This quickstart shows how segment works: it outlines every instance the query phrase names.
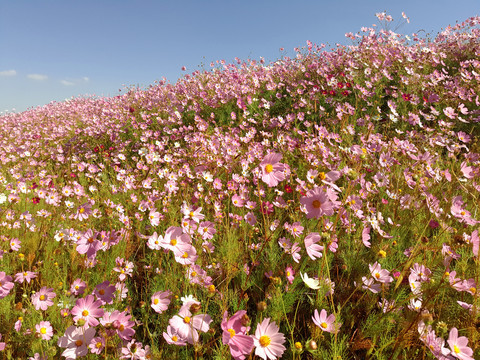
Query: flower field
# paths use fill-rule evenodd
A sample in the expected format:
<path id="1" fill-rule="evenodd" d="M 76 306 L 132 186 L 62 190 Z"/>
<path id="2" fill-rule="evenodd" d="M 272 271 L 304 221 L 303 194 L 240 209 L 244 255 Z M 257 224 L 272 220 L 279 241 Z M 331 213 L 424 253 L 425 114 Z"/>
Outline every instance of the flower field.
<path id="1" fill-rule="evenodd" d="M 78 98 L 0 117 L 0 357 L 4 359 L 370 359 L 480 359 L 479 241 L 480 211 L 480 16 L 441 31 L 434 39 L 401 35 L 387 29 L 362 28 L 358 34 L 347 34 L 353 45 L 333 48 L 309 43 L 291 58 L 285 56 L 274 63 L 251 60 L 211 63 L 211 71 L 196 71 L 171 84 L 164 81 L 111 98 Z M 390 18 L 384 14 L 376 14 L 388 26 Z"/>

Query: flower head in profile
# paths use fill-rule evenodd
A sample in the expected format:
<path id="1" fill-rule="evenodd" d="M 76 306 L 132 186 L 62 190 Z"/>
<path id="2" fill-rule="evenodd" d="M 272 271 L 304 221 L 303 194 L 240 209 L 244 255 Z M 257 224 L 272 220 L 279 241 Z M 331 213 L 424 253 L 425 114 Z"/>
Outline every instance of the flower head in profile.
<path id="1" fill-rule="evenodd" d="M 285 170 L 284 164 L 279 162 L 282 158 L 282 155 L 278 153 L 272 153 L 267 155 L 260 164 L 260 166 L 262 173 L 262 179 L 269 187 L 273 187 L 277 186 L 279 182 L 285 180 L 284 168 Z"/>
<path id="2" fill-rule="evenodd" d="M 319 280 L 317 279 L 311 278 L 310 279 L 306 273 L 303 273 L 305 274 L 300 273 L 302 279 L 306 285 L 307 286 L 312 289 L 317 290 L 320 288 Z"/>
<path id="3" fill-rule="evenodd" d="M 284 334 L 280 333 L 278 327 L 275 322 L 270 322 L 270 318 L 265 318 L 257 327 L 253 339 L 255 348 L 255 354 L 265 360 L 272 360 L 276 359 L 282 355 L 286 349 L 283 345 L 285 341 Z"/>

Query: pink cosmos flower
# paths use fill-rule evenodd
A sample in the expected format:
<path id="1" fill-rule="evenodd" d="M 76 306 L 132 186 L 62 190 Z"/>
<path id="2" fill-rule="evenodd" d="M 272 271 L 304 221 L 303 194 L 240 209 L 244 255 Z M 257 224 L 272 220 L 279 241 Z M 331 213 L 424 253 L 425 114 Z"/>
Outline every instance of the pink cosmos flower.
<path id="1" fill-rule="evenodd" d="M 368 290 L 369 290 L 374 293 L 378 293 L 381 289 L 381 284 L 375 282 L 373 278 L 362 277 L 362 281 L 364 285 L 362 287 L 363 289 Z"/>
<path id="2" fill-rule="evenodd" d="M 324 249 L 324 247 L 320 245 L 316 244 L 321 239 L 319 234 L 315 232 L 306 236 L 304 240 L 306 249 L 308 256 L 313 260 L 317 260 L 315 259 L 320 258 L 323 256 L 322 252 Z"/>
<path id="3" fill-rule="evenodd" d="M 478 257 L 479 255 L 480 238 L 478 234 L 478 230 L 476 230 L 472 232 L 470 241 L 473 245 L 473 252 L 474 256 Z"/>
<path id="4" fill-rule="evenodd" d="M 90 352 L 94 354 L 101 354 L 101 353 L 105 347 L 105 339 L 102 337 L 94 337 L 91 341 L 88 347 L 90 348 Z"/>
<path id="5" fill-rule="evenodd" d="M 81 295 L 83 294 L 85 290 L 87 285 L 86 284 L 83 280 L 79 279 L 75 279 L 70 288 L 71 293 L 76 296 Z"/>
<path id="6" fill-rule="evenodd" d="M 160 314 L 168 309 L 168 307 L 171 301 L 171 297 L 172 293 L 169 290 L 162 292 L 161 291 L 157 292 L 152 295 L 151 300 L 152 301 L 151 306 L 155 311 L 156 312 Z"/>
<path id="7" fill-rule="evenodd" d="M 72 308 L 71 313 L 74 317 L 73 318 L 74 321 L 77 321 L 83 319 L 87 325 L 95 327 L 100 323 L 97 319 L 104 315 L 104 311 L 101 307 L 103 302 L 99 300 L 95 301 L 95 297 L 92 295 L 88 295 L 84 298 L 78 299 L 75 306 Z"/>
<path id="8" fill-rule="evenodd" d="M 236 194 L 232 196 L 232 202 L 235 207 L 243 207 L 245 202 L 245 200 L 240 197 L 240 196 Z"/>
<path id="9" fill-rule="evenodd" d="M 185 341 L 191 344 L 198 342 L 199 336 L 198 331 L 205 332 L 209 331 L 209 325 L 212 321 L 212 318 L 207 314 L 201 314 L 193 316 L 189 309 L 193 302 L 188 302 L 182 306 L 178 314 L 172 317 L 169 321 L 170 326 L 176 331 L 181 340 Z"/>
<path id="10" fill-rule="evenodd" d="M 14 283 L 12 282 L 12 278 L 11 276 L 7 276 L 5 272 L 0 272 L 0 299 L 4 298 L 5 297 L 9 294 L 11 290 L 14 286 Z"/>
<path id="11" fill-rule="evenodd" d="M 36 310 L 41 310 L 45 311 L 49 307 L 53 305 L 53 303 L 52 299 L 56 297 L 56 293 L 53 290 L 53 288 L 42 287 L 39 291 L 32 295 L 32 299 L 31 300 Z"/>
<path id="12" fill-rule="evenodd" d="M 201 222 L 198 227 L 197 232 L 201 235 L 203 240 L 207 240 L 212 239 L 214 235 L 216 232 L 215 225 L 213 222 L 207 221 L 205 222 Z"/>
<path id="13" fill-rule="evenodd" d="M 186 345 L 186 341 L 182 338 L 180 337 L 178 333 L 172 326 L 168 325 L 166 334 L 164 331 L 163 336 L 165 340 L 166 340 L 168 344 L 173 344 L 179 346 L 184 346 Z"/>
<path id="14" fill-rule="evenodd" d="M 154 234 L 149 237 L 146 244 L 150 249 L 155 250 L 160 250 L 161 248 L 159 237 L 159 236 L 155 231 Z"/>
<path id="15" fill-rule="evenodd" d="M 300 198 L 300 203 L 305 207 L 308 219 L 315 218 L 319 219 L 323 215 L 331 216 L 334 212 L 333 204 L 330 200 L 326 192 L 319 187 L 315 187 L 315 188 L 307 192 L 306 196 Z"/>
<path id="16" fill-rule="evenodd" d="M 60 337 L 57 342 L 58 346 L 62 347 L 67 349 L 61 354 L 68 360 L 75 359 L 78 357 L 86 356 L 88 353 L 88 346 L 95 335 L 96 331 L 94 327 L 85 328 L 81 327 L 71 326 L 66 329 L 64 336 Z"/>
<path id="17" fill-rule="evenodd" d="M 389 275 L 390 273 L 387 269 L 382 269 L 380 263 L 379 265 L 377 261 L 373 264 L 369 264 L 369 268 L 372 275 L 376 281 L 383 283 L 389 283 L 393 281 L 393 278 Z"/>
<path id="18" fill-rule="evenodd" d="M 228 312 L 225 311 L 221 325 L 223 331 L 222 340 L 223 344 L 229 345 L 232 357 L 236 360 L 244 360 L 248 354 L 250 354 L 254 346 L 254 342 L 252 337 L 246 334 L 250 328 L 243 325 L 243 319 L 246 314 L 246 310 L 240 310 L 229 319 L 228 318 Z"/>
<path id="19" fill-rule="evenodd" d="M 10 246 L 12 251 L 16 251 L 20 250 L 21 246 L 21 241 L 15 238 L 10 240 Z"/>
<path id="20" fill-rule="evenodd" d="M 106 304 L 110 304 L 114 302 L 113 301 L 115 290 L 115 286 L 111 285 L 109 281 L 105 281 L 97 285 L 93 293 L 96 297 L 96 298 L 102 302 L 102 305 Z"/>
<path id="21" fill-rule="evenodd" d="M 284 334 L 280 333 L 278 327 L 275 322 L 270 322 L 270 318 L 265 318 L 257 327 L 253 339 L 255 348 L 255 354 L 265 360 L 273 360 L 278 358 L 276 357 L 281 357 L 286 349 L 283 345 L 285 341 Z"/>
<path id="22" fill-rule="evenodd" d="M 295 272 L 291 266 L 288 266 L 285 270 L 285 275 L 287 279 L 287 281 L 291 284 L 293 283 L 294 277 Z"/>
<path id="23" fill-rule="evenodd" d="M 89 215 L 93 214 L 92 213 L 91 205 L 88 201 L 87 203 L 83 204 L 78 208 L 76 213 L 73 218 L 77 220 L 82 221 L 88 219 Z"/>
<path id="24" fill-rule="evenodd" d="M 458 331 L 455 327 L 450 330 L 449 337 L 447 341 L 451 350 L 451 355 L 461 360 L 474 360 L 473 356 L 473 350 L 467 346 L 468 342 L 468 338 L 463 336 L 458 337 Z"/>
<path id="25" fill-rule="evenodd" d="M 319 314 L 317 309 L 315 309 L 314 314 L 312 318 L 313 322 L 323 331 L 327 332 L 334 333 L 338 332 L 340 327 L 341 327 L 341 324 L 335 323 L 335 318 L 334 314 L 330 314 L 327 318 L 327 313 L 325 309 L 321 310 L 320 314 Z"/>
<path id="26" fill-rule="evenodd" d="M 284 164 L 279 162 L 282 158 L 282 155 L 278 153 L 272 153 L 267 155 L 260 164 L 260 167 L 262 171 L 262 179 L 269 187 L 273 187 L 277 186 L 279 182 L 285 180 L 285 174 L 284 172 L 285 168 Z"/>
<path id="27" fill-rule="evenodd" d="M 23 272 L 22 272 L 15 274 L 15 282 L 22 283 L 25 281 L 27 281 L 27 283 L 30 283 L 31 279 L 36 278 L 37 276 L 35 272 L 27 271 Z"/>
<path id="28" fill-rule="evenodd" d="M 131 317 L 126 311 L 121 312 L 117 310 L 112 311 L 114 312 L 105 312 L 99 322 L 105 327 L 110 327 L 114 329 L 122 340 L 129 341 L 135 333 L 133 327 L 136 323 L 134 321 L 130 321 Z"/>
<path id="29" fill-rule="evenodd" d="M 97 239 L 98 233 L 90 228 L 83 234 L 77 242 L 77 246 L 76 249 L 79 254 L 86 254 L 89 258 L 95 255 L 100 248 L 102 247 L 102 243 Z"/>
<path id="30" fill-rule="evenodd" d="M 36 333 L 44 340 L 50 340 L 53 336 L 53 329 L 49 321 L 42 321 L 38 324 L 36 324 Z"/>

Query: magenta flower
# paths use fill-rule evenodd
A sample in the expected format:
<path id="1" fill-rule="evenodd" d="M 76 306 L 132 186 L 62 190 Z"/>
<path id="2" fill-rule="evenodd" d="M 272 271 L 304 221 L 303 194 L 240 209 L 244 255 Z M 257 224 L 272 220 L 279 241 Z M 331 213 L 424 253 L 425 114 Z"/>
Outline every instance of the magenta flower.
<path id="1" fill-rule="evenodd" d="M 85 328 L 81 327 L 70 326 L 65 332 L 64 336 L 60 337 L 57 342 L 58 346 L 62 347 L 67 349 L 61 354 L 68 360 L 75 359 L 78 357 L 86 356 L 88 353 L 88 346 L 91 342 L 95 335 L 96 331 L 94 327 Z"/>
<path id="2" fill-rule="evenodd" d="M 89 215 L 91 215 L 92 214 L 91 205 L 89 202 L 86 203 L 78 207 L 77 211 L 73 218 L 77 220 L 82 221 L 88 219 Z"/>
<path id="3" fill-rule="evenodd" d="M 104 311 L 101 307 L 103 302 L 99 300 L 95 301 L 95 297 L 92 295 L 88 295 L 84 298 L 78 299 L 75 306 L 72 308 L 71 313 L 74 316 L 73 319 L 75 321 L 83 320 L 86 324 L 93 327 L 97 326 L 100 322 L 96 319 L 104 316 Z"/>
<path id="4" fill-rule="evenodd" d="M 113 301 L 115 290 L 115 286 L 111 285 L 109 281 L 104 281 L 96 286 L 95 290 L 93 294 L 95 295 L 97 299 L 101 301 L 103 305 L 105 304 L 109 304 L 113 303 Z"/>
<path id="5" fill-rule="evenodd" d="M 264 158 L 260 165 L 262 172 L 262 179 L 269 187 L 273 187 L 277 186 L 279 182 L 285 180 L 285 175 L 284 171 L 285 167 L 283 163 L 278 162 L 282 159 L 282 155 L 278 153 L 271 153 Z"/>
<path id="6" fill-rule="evenodd" d="M 300 202 L 305 208 L 308 219 L 315 218 L 319 219 L 321 216 L 326 215 L 328 216 L 333 215 L 334 211 L 333 203 L 331 201 L 326 192 L 325 192 L 319 187 L 315 187 L 315 188 L 307 192 L 306 196 L 300 198 Z"/>
<path id="7" fill-rule="evenodd" d="M 319 314 L 317 309 L 314 310 L 314 315 L 312 318 L 313 322 L 323 331 L 327 332 L 334 333 L 338 332 L 340 327 L 341 327 L 341 324 L 335 323 L 335 318 L 334 314 L 330 314 L 328 317 L 325 309 L 321 310 L 320 314 Z"/>
<path id="8" fill-rule="evenodd" d="M 101 353 L 105 347 L 105 339 L 102 337 L 94 337 L 88 346 L 90 348 L 90 352 L 96 354 L 101 354 Z"/>
<path id="9" fill-rule="evenodd" d="M 34 306 L 36 310 L 41 310 L 45 311 L 49 307 L 53 305 L 53 303 L 52 299 L 56 297 L 56 293 L 53 290 L 53 288 L 42 287 L 39 291 L 32 295 L 32 303 Z"/>
<path id="10" fill-rule="evenodd" d="M 53 329 L 49 321 L 42 321 L 38 324 L 36 324 L 36 333 L 44 340 L 50 340 L 53 336 Z"/>
<path id="11" fill-rule="evenodd" d="M 172 293 L 169 290 L 162 292 L 161 291 L 157 292 L 152 295 L 151 300 L 152 301 L 151 306 L 155 311 L 156 312 L 160 314 L 168 309 L 168 307 L 171 301 L 171 297 Z"/>
<path id="12" fill-rule="evenodd" d="M 236 360 L 244 360 L 248 354 L 250 354 L 254 347 L 254 342 L 252 337 L 246 334 L 250 328 L 243 325 L 243 320 L 246 314 L 246 310 L 240 310 L 229 319 L 228 318 L 228 312 L 225 311 L 221 325 L 223 331 L 222 340 L 223 344 L 229 345 L 232 357 Z"/>
<path id="13" fill-rule="evenodd" d="M 12 282 L 12 278 L 11 276 L 7 276 L 5 272 L 0 272 L 0 299 L 4 298 L 5 297 L 9 294 L 11 290 L 14 286 L 14 283 Z"/>
<path id="14" fill-rule="evenodd" d="M 473 356 L 473 350 L 467 346 L 468 342 L 468 338 L 463 336 L 458 337 L 458 331 L 455 327 L 450 330 L 449 337 L 447 341 L 451 350 L 451 355 L 461 360 L 474 360 Z"/>
<path id="15" fill-rule="evenodd" d="M 284 334 L 280 333 L 278 327 L 275 322 L 270 322 L 270 318 L 265 318 L 257 327 L 255 332 L 255 336 L 253 337 L 255 349 L 255 354 L 265 360 L 273 360 L 281 357 L 283 353 L 286 349 L 283 345 L 285 341 Z"/>
<path id="16" fill-rule="evenodd" d="M 71 293 L 75 295 L 76 296 L 81 295 L 83 294 L 85 290 L 87 285 L 86 284 L 84 281 L 78 278 L 79 279 L 74 280 L 70 288 Z"/>

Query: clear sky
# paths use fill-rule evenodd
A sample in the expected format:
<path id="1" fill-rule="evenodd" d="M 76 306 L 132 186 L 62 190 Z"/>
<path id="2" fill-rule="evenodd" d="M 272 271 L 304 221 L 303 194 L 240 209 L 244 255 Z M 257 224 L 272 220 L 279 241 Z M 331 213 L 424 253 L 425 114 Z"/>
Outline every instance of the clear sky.
<path id="1" fill-rule="evenodd" d="M 403 22 L 402 11 L 411 19 L 395 31 L 406 35 L 423 30 L 433 36 L 447 26 L 480 14 L 480 0 L 405 0 L 401 1 L 379 0 L 222 0 L 142 0 L 0 0 L 0 111 L 22 111 L 32 107 L 81 95 L 116 96 L 127 87 L 138 86 L 145 88 L 164 77 L 173 84 L 184 74 L 200 69 L 210 70 L 210 62 L 223 59 L 231 63 L 236 56 L 243 60 L 264 57 L 267 62 L 274 61 L 284 56 L 295 56 L 294 48 L 305 46 L 307 40 L 320 44 L 352 43 L 344 35 L 348 32 L 358 32 L 362 26 L 380 25 L 374 13 L 385 11 L 394 17 L 393 29 Z M 188 71 L 182 72 L 181 67 L 186 66 Z"/>

